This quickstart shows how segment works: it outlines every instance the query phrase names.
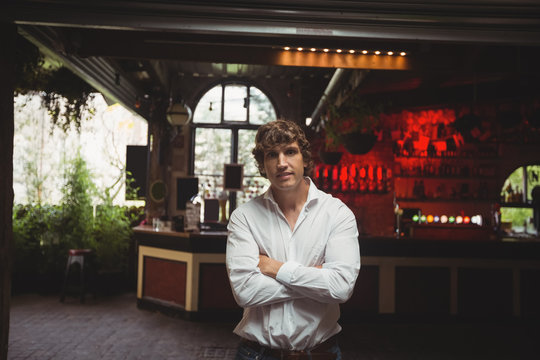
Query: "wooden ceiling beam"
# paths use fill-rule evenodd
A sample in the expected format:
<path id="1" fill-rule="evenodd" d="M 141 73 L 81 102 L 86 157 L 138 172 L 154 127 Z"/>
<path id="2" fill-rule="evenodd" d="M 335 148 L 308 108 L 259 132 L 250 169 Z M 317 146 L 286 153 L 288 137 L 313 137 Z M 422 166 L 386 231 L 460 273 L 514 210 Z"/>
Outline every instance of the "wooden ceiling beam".
<path id="1" fill-rule="evenodd" d="M 133 3 L 122 0 L 103 0 L 83 1 L 61 0 L 13 0 L 6 3 L 0 13 L 0 20 L 24 24 L 99 29 L 182 33 L 189 34 L 212 34 L 232 36 L 255 35 L 263 37 L 355 39 L 367 39 L 413 41 L 481 43 L 501 44 L 540 45 L 540 4 L 533 0 L 486 0 L 474 3 L 459 1 L 402 0 L 398 1 L 352 1 L 292 0 L 287 2 L 267 1 L 230 1 L 211 2 L 142 0 Z"/>

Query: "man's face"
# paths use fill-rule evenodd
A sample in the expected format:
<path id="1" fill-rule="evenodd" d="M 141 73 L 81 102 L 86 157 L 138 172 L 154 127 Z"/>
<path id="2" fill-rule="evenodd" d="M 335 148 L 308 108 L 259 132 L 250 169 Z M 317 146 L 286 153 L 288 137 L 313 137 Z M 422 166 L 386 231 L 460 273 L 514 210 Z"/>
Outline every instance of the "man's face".
<path id="1" fill-rule="evenodd" d="M 272 187 L 279 190 L 289 190 L 294 188 L 303 180 L 304 168 L 305 164 L 299 147 L 296 141 L 292 143 L 283 145 L 279 145 L 265 152 L 264 157 L 264 166 L 267 177 L 271 183 Z"/>

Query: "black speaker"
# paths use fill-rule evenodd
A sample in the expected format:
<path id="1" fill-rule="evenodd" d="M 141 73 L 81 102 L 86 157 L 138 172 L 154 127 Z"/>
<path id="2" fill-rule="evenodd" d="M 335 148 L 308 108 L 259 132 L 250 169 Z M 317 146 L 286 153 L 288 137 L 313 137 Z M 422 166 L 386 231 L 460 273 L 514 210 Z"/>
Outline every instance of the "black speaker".
<path id="1" fill-rule="evenodd" d="M 180 177 L 176 179 L 176 189 L 177 193 L 176 198 L 176 206 L 177 210 L 186 210 L 186 202 L 190 200 L 192 197 L 198 193 L 198 177 Z"/>
<path id="2" fill-rule="evenodd" d="M 129 198 L 128 192 L 126 192 L 126 200 L 144 199 L 146 196 L 147 164 L 148 150 L 148 146 L 128 145 L 126 151 L 126 171 L 130 173 L 129 177 L 135 180 L 131 185 L 138 188 L 135 199 L 133 198 Z"/>

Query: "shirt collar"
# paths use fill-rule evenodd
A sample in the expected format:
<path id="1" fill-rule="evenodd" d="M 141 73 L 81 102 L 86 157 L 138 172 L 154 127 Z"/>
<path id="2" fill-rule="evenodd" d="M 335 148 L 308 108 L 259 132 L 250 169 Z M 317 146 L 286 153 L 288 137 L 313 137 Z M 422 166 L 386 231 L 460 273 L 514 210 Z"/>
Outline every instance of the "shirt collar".
<path id="1" fill-rule="evenodd" d="M 316 186 L 312 180 L 312 179 L 308 177 L 303 177 L 309 181 L 310 185 L 308 192 L 308 196 L 306 201 L 306 205 L 313 201 L 314 201 L 321 197 L 322 193 Z M 264 194 L 263 198 L 267 200 L 269 200 L 275 204 L 277 204 L 273 196 L 271 185 Z"/>

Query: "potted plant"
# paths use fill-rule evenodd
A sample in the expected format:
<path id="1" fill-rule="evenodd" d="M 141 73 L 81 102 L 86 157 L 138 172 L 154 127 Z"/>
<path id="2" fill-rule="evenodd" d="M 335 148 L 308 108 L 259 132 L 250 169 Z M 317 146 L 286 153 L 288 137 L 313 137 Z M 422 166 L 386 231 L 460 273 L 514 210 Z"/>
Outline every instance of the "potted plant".
<path id="1" fill-rule="evenodd" d="M 352 154 L 364 154 L 370 151 L 377 141 L 376 129 L 382 109 L 381 105 L 377 103 L 370 103 L 355 96 L 351 95 L 346 101 L 339 106 L 337 106 L 332 103 L 328 103 L 327 108 L 327 120 L 325 123 L 326 140 L 334 146 L 342 144 L 346 150 Z"/>

